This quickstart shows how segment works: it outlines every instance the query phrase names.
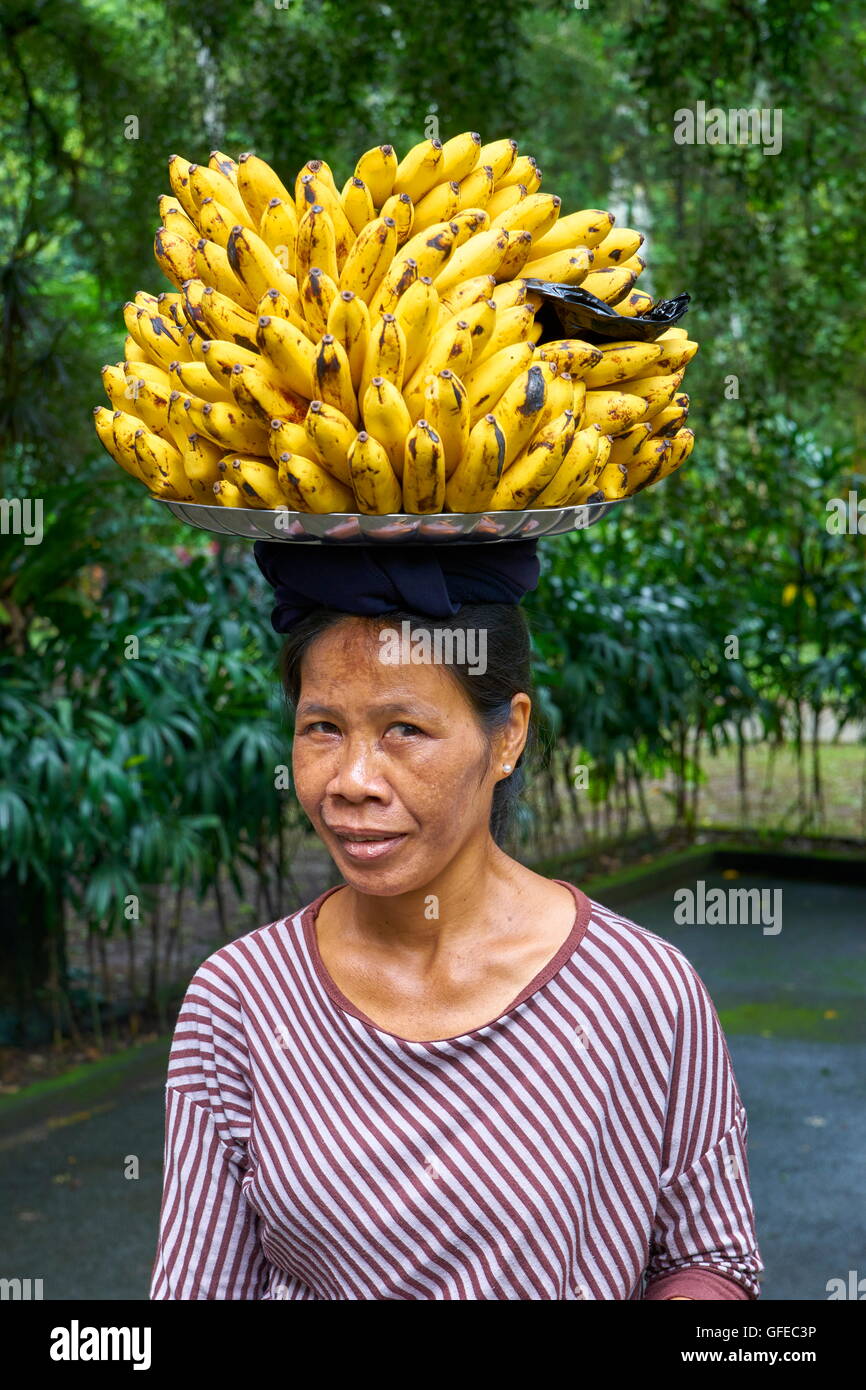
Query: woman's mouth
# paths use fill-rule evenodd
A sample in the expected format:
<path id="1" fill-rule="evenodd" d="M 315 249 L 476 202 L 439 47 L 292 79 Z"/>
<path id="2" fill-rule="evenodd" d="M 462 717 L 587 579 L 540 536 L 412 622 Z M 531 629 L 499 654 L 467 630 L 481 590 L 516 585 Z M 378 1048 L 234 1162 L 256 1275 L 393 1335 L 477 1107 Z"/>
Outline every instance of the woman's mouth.
<path id="1" fill-rule="evenodd" d="M 398 833 L 378 831 L 363 832 L 359 831 L 341 830 L 329 827 L 339 843 L 342 850 L 350 857 L 359 861 L 378 859 L 391 853 L 407 838 L 406 833 Z"/>

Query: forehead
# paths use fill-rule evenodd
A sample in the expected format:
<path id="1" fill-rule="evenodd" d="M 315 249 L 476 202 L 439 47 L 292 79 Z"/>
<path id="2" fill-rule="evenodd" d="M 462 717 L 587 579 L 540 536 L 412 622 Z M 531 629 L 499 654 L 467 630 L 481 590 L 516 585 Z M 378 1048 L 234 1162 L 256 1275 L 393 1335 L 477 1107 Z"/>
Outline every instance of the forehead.
<path id="1" fill-rule="evenodd" d="M 461 707 L 469 709 L 469 700 L 446 666 L 440 663 L 390 662 L 382 659 L 385 647 L 385 633 L 392 628 L 388 622 L 366 623 L 354 617 L 330 627 L 309 645 L 302 660 L 299 708 L 310 701 L 349 706 L 357 701 L 427 706 L 433 709 L 455 712 Z"/>

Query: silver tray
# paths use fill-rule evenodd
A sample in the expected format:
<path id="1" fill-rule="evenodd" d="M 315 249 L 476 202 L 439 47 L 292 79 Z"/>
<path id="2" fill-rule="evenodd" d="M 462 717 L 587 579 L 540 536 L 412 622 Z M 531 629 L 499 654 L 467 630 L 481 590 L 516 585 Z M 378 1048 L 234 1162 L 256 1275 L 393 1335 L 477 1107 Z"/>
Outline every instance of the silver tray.
<path id="1" fill-rule="evenodd" d="M 177 518 L 203 530 L 224 535 L 286 542 L 367 544 L 382 543 L 456 544 L 542 538 L 560 535 L 595 524 L 613 507 L 620 506 L 623 499 L 559 508 L 467 514 L 450 513 L 373 515 L 352 513 L 310 514 L 283 509 L 275 510 L 237 508 L 155 499 L 168 507 Z"/>

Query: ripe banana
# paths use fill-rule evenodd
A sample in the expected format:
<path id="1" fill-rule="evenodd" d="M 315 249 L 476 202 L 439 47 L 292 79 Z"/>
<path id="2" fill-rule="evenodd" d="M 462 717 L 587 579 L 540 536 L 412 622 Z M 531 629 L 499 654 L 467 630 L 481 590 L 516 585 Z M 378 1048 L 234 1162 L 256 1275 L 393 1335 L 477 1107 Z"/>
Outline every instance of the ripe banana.
<path id="1" fill-rule="evenodd" d="M 360 156 L 355 168 L 354 175 L 365 183 L 370 192 L 375 208 L 379 209 L 392 194 L 398 163 L 395 151 L 391 145 L 383 144 L 372 148 Z"/>
<path id="2" fill-rule="evenodd" d="M 429 379 L 424 402 L 424 417 L 441 440 L 444 457 L 444 467 L 446 480 L 453 474 L 467 447 L 470 430 L 469 403 L 465 386 L 456 374 L 447 368 Z"/>
<path id="3" fill-rule="evenodd" d="M 271 461 L 243 455 L 235 456 L 227 455 L 224 460 L 230 480 L 238 489 L 244 499 L 243 505 L 269 510 L 288 509 L 290 500 L 280 484 L 278 470 Z"/>
<path id="4" fill-rule="evenodd" d="M 649 437 L 625 463 L 628 481 L 627 494 L 633 495 L 653 482 L 670 453 L 672 446 L 672 440 Z"/>
<path id="5" fill-rule="evenodd" d="M 259 235 L 248 228 L 236 226 L 229 236 L 226 251 L 229 266 L 246 290 L 255 307 L 266 292 L 271 288 L 277 288 L 291 300 L 298 294 L 298 281 L 285 270 L 267 244 Z M 298 269 L 300 270 L 300 254 L 301 232 L 299 228 L 298 239 Z"/>
<path id="6" fill-rule="evenodd" d="M 615 434 L 625 431 L 646 417 L 647 403 L 642 396 L 603 388 L 587 391 L 585 404 L 584 425 L 599 424 L 602 434 Z"/>
<path id="7" fill-rule="evenodd" d="M 631 461 L 650 437 L 652 426 L 650 422 L 643 421 L 637 424 L 613 437 L 611 446 L 610 461 L 624 464 L 628 467 Z"/>
<path id="8" fill-rule="evenodd" d="M 575 433 L 575 424 L 572 411 L 567 409 L 537 431 L 511 464 L 507 465 L 492 497 L 490 505 L 492 510 L 518 510 L 528 507 L 553 478 L 571 448 Z"/>
<path id="9" fill-rule="evenodd" d="M 353 175 L 348 179 L 341 192 L 341 200 L 344 211 L 356 237 L 367 223 L 375 219 L 376 213 L 372 196 L 368 187 L 364 180 Z"/>
<path id="10" fill-rule="evenodd" d="M 623 264 L 634 256 L 644 242 L 643 234 L 628 228 L 615 228 L 597 245 L 593 267 L 596 270 Z"/>
<path id="11" fill-rule="evenodd" d="M 398 301 L 418 277 L 418 269 L 416 259 L 397 257 L 387 271 L 369 305 L 371 317 L 373 318 L 382 313 L 395 311 Z"/>
<path id="12" fill-rule="evenodd" d="M 127 445 L 116 438 L 114 430 L 114 419 L 125 412 L 110 410 L 103 406 L 94 407 L 94 421 L 97 434 L 104 447 L 119 466 L 139 482 L 147 482 L 131 444 Z M 139 422 L 130 417 L 132 433 L 139 426 Z"/>
<path id="13" fill-rule="evenodd" d="M 331 333 L 326 333 L 315 350 L 314 373 L 315 391 L 310 394 L 335 407 L 348 417 L 352 424 L 357 426 L 359 421 L 357 398 L 353 389 L 348 357 L 341 343 Z"/>
<path id="14" fill-rule="evenodd" d="M 608 212 L 596 209 L 587 209 L 560 216 L 554 226 L 540 239 L 534 243 L 530 261 L 565 250 L 570 250 L 581 246 L 593 250 L 601 244 L 610 233 L 615 218 Z"/>
<path id="15" fill-rule="evenodd" d="M 577 247 L 570 250 L 559 251 L 529 262 L 524 267 L 526 275 L 534 279 L 555 283 L 586 286 L 586 281 L 590 278 L 591 254 L 585 247 Z"/>
<path id="16" fill-rule="evenodd" d="M 485 231 L 478 233 L 452 253 L 444 267 L 432 279 L 441 296 L 454 288 L 463 280 L 483 274 L 497 274 L 509 245 L 509 239 L 505 229 L 491 227 Z"/>
<path id="17" fill-rule="evenodd" d="M 534 348 L 534 359 L 554 363 L 560 371 L 566 371 L 577 377 L 583 378 L 601 359 L 603 349 L 575 338 L 548 340 Z"/>
<path id="18" fill-rule="evenodd" d="M 231 401 L 233 397 L 229 391 L 213 377 L 205 364 L 197 362 L 176 362 L 172 364 L 169 374 L 169 391 L 176 390 L 186 395 L 193 395 L 205 401 Z"/>
<path id="19" fill-rule="evenodd" d="M 493 218 L 492 225 L 503 227 L 509 230 L 522 230 L 530 232 L 532 243 L 540 241 L 553 227 L 559 216 L 562 200 L 555 194 L 535 193 L 522 199 Z"/>
<path id="20" fill-rule="evenodd" d="M 438 326 L 440 311 L 439 296 L 428 275 L 414 281 L 398 301 L 394 313 L 406 337 L 406 359 L 404 378 L 408 380 L 414 373 L 425 354 L 432 337 Z"/>
<path id="21" fill-rule="evenodd" d="M 268 429 L 261 421 L 246 413 L 235 404 L 226 404 L 218 402 L 202 402 L 193 397 L 186 397 L 184 404 L 189 424 L 189 433 L 199 433 L 228 449 L 234 449 L 250 454 L 265 456 L 268 451 Z"/>
<path id="22" fill-rule="evenodd" d="M 548 363 L 531 363 L 529 367 L 518 375 L 508 386 L 492 410 L 506 438 L 506 447 L 504 465 L 506 470 L 522 451 L 541 423 L 551 381 L 556 373 Z"/>
<path id="23" fill-rule="evenodd" d="M 411 514 L 426 514 L 442 512 L 445 499 L 445 481 L 444 454 L 440 438 L 425 419 L 420 418 L 406 436 L 402 477 L 402 490 L 404 510 Z"/>
<path id="24" fill-rule="evenodd" d="M 583 290 L 594 295 L 604 303 L 613 304 L 630 292 L 636 278 L 634 271 L 619 266 L 592 272 L 586 276 L 581 285 Z"/>
<path id="25" fill-rule="evenodd" d="M 458 184 L 459 195 L 458 210 L 474 208 L 484 209 L 493 197 L 495 185 L 495 176 L 491 164 L 479 165 Z"/>
<path id="26" fill-rule="evenodd" d="M 442 177 L 441 171 L 443 164 L 443 149 L 442 142 L 436 138 L 420 142 L 411 148 L 397 166 L 392 189 L 393 193 L 407 193 L 416 205 L 423 197 Z"/>
<path id="27" fill-rule="evenodd" d="M 330 211 L 319 203 L 313 203 L 300 218 L 297 235 L 295 268 L 297 281 L 301 285 L 314 267 L 324 271 L 335 283 L 339 277 L 335 226 Z"/>
<path id="28" fill-rule="evenodd" d="M 352 476 L 348 460 L 349 452 L 358 432 L 354 423 L 340 410 L 321 400 L 315 400 L 310 403 L 304 421 L 304 427 L 313 450 L 312 457 L 320 459 L 333 475 L 348 486 L 352 487 Z M 303 450 L 310 456 L 310 445 Z"/>
<path id="29" fill-rule="evenodd" d="M 226 379 L 231 399 L 252 418 L 258 417 L 266 426 L 275 418 L 301 424 L 307 412 L 307 400 L 293 392 L 285 385 L 276 386 L 272 377 L 249 364 L 236 363 Z"/>
<path id="30" fill-rule="evenodd" d="M 234 272 L 229 262 L 227 252 L 216 244 L 202 237 L 195 247 L 195 275 L 207 285 L 212 287 L 250 312 L 254 310 L 261 295 L 255 295 L 250 292 Z"/>
<path id="31" fill-rule="evenodd" d="M 643 291 L 633 290 L 622 299 L 616 302 L 615 307 L 617 313 L 627 317 L 634 317 L 648 313 L 652 308 L 654 302 L 652 296 Z"/>
<path id="32" fill-rule="evenodd" d="M 198 205 L 192 194 L 189 184 L 189 176 L 190 164 L 179 155 L 171 155 L 168 161 L 169 180 L 173 195 L 187 216 L 195 223 Z"/>
<path id="33" fill-rule="evenodd" d="M 493 413 L 486 413 L 471 428 L 466 448 L 456 468 L 445 484 L 445 504 L 451 512 L 478 513 L 488 508 L 503 471 L 506 446 L 505 436 Z"/>
<path id="34" fill-rule="evenodd" d="M 352 487 L 359 511 L 369 514 L 383 515 L 401 512 L 402 502 L 402 489 L 385 448 L 367 431 L 363 430 L 355 436 L 347 454 Z"/>
<path id="35" fill-rule="evenodd" d="M 540 185 L 541 175 L 536 162 L 532 156 L 517 156 L 506 172 L 499 176 L 496 181 L 497 190 L 503 188 L 520 184 L 525 185 L 529 193 L 535 192 Z"/>
<path id="36" fill-rule="evenodd" d="M 324 462 L 307 430 L 306 425 L 275 418 L 271 423 L 269 438 L 269 452 L 273 462 L 278 463 L 281 456 L 286 453 L 299 454 L 324 466 Z"/>
<path id="37" fill-rule="evenodd" d="M 504 348 L 519 343 L 530 341 L 530 335 L 534 327 L 534 312 L 530 306 L 524 304 L 504 309 L 497 309 L 494 328 L 481 351 L 473 353 L 473 367 L 486 361 L 497 352 Z M 496 300 L 491 298 L 490 302 L 496 305 Z"/>
<path id="38" fill-rule="evenodd" d="M 289 497 L 295 497 L 303 504 L 297 509 L 319 514 L 354 512 L 355 500 L 352 490 L 337 479 L 321 465 L 302 455 L 287 452 L 280 456 L 278 463 L 278 477 L 281 485 Z"/>
<path id="39" fill-rule="evenodd" d="M 390 381 L 401 391 L 403 385 L 406 357 L 406 337 L 395 315 L 388 312 L 372 323 L 365 356 L 358 395 L 362 400 L 374 376 L 381 376 Z"/>
<path id="40" fill-rule="evenodd" d="M 259 349 L 285 379 L 291 390 L 310 399 L 321 394 L 316 387 L 316 349 L 307 337 L 289 322 L 272 316 L 261 316 L 258 321 L 256 338 Z"/>
<path id="41" fill-rule="evenodd" d="M 611 501 L 620 499 L 627 495 L 629 484 L 628 473 L 624 465 L 608 462 L 601 471 L 595 481 L 596 490 L 600 492 L 605 500 Z"/>
<path id="42" fill-rule="evenodd" d="M 494 408 L 511 382 L 528 368 L 533 359 L 533 346 L 529 343 L 519 343 L 501 350 L 468 371 L 461 378 L 466 388 L 470 410 L 470 426 L 474 427 L 478 420 Z"/>
<path id="43" fill-rule="evenodd" d="M 298 217 L 292 200 L 284 201 L 278 198 L 272 198 L 266 206 L 259 224 L 259 235 L 275 256 L 282 267 L 296 278 L 296 245 L 298 233 Z"/>
<path id="44" fill-rule="evenodd" d="M 237 186 L 253 225 L 259 227 L 264 213 L 272 199 L 276 199 L 285 204 L 295 205 L 292 195 L 270 166 L 265 161 L 255 154 L 249 152 L 240 155 L 237 170 Z"/>
<path id="45" fill-rule="evenodd" d="M 388 217 L 379 217 L 365 226 L 355 241 L 340 272 L 338 284 L 341 290 L 350 290 L 368 305 L 395 256 L 397 244 L 395 219 Z"/>
<path id="46" fill-rule="evenodd" d="M 635 341 L 624 341 L 601 347 L 602 355 L 600 360 L 584 372 L 584 379 L 589 390 L 625 381 L 632 377 L 641 377 L 661 359 L 663 350 L 661 346 L 654 343 Z"/>
<path id="47" fill-rule="evenodd" d="M 248 504 L 238 488 L 232 482 L 222 479 L 214 484 L 213 491 L 217 504 L 227 507 L 243 509 Z"/>
<path id="48" fill-rule="evenodd" d="M 680 371 L 667 376 L 649 376 L 638 379 L 634 378 L 625 383 L 629 395 L 643 397 L 645 404 L 645 410 L 641 418 L 651 420 L 670 404 L 681 383 L 683 372 Z"/>
<path id="49" fill-rule="evenodd" d="M 694 446 L 695 436 L 692 430 L 686 428 L 678 431 L 671 441 L 671 450 L 663 462 L 658 474 L 653 481 L 657 482 L 667 477 L 682 465 L 690 456 Z"/>
<path id="50" fill-rule="evenodd" d="M 229 211 L 236 223 L 252 229 L 252 218 L 236 185 L 222 173 L 205 165 L 190 164 L 188 168 L 188 186 L 197 210 L 207 197 L 212 197 Z M 188 214 L 195 220 L 195 213 Z"/>
<path id="51" fill-rule="evenodd" d="M 419 418 L 423 409 L 423 400 L 427 377 L 436 374 L 447 367 L 462 378 L 470 366 L 472 353 L 472 339 L 468 324 L 462 319 L 452 319 L 435 334 L 428 350 L 415 372 L 404 387 L 404 398 L 414 421 Z"/>
<path id="52" fill-rule="evenodd" d="M 481 146 L 481 137 L 477 132 L 465 131 L 445 141 L 442 147 L 442 156 L 439 177 L 441 181 L 455 181 L 459 183 L 471 173 L 478 163 Z"/>
<path id="53" fill-rule="evenodd" d="M 365 394 L 360 398 L 364 427 L 385 449 L 397 478 L 402 480 L 405 442 L 413 424 L 411 416 L 401 392 L 389 381 L 382 377 L 374 377 Z"/>
<path id="54" fill-rule="evenodd" d="M 441 221 L 449 219 L 460 208 L 460 185 L 455 181 L 438 183 L 415 204 L 413 226 L 413 232 L 419 232 Z"/>
<path id="55" fill-rule="evenodd" d="M 194 247 L 182 235 L 161 226 L 157 231 L 154 240 L 154 252 L 157 262 L 165 275 L 178 289 L 182 288 L 183 282 L 196 274 L 196 259 Z"/>
<path id="56" fill-rule="evenodd" d="M 311 337 L 316 340 L 327 332 L 328 315 L 332 304 L 339 294 L 338 288 L 334 280 L 323 271 L 314 265 L 301 286 L 301 303 L 306 321 L 309 327 Z"/>
<path id="57" fill-rule="evenodd" d="M 678 339 L 662 342 L 658 339 L 657 344 L 661 350 L 661 355 L 652 365 L 649 371 L 641 375 L 666 375 L 684 369 L 698 351 L 698 343 L 687 339 Z"/>
<path id="58" fill-rule="evenodd" d="M 407 193 L 391 195 L 382 205 L 378 215 L 385 217 L 391 217 L 395 223 L 397 238 L 397 246 L 401 248 L 405 244 L 414 228 L 415 210 L 412 200 Z"/>
<path id="59" fill-rule="evenodd" d="M 590 476 L 598 451 L 601 434 L 596 424 L 575 431 L 571 446 L 551 479 L 533 500 L 534 507 L 563 507 L 569 505 L 572 496 Z"/>
<path id="60" fill-rule="evenodd" d="M 351 291 L 343 290 L 336 295 L 329 308 L 326 329 L 342 346 L 348 358 L 353 389 L 358 394 L 370 332 L 370 312 L 365 302 Z"/>
<path id="61" fill-rule="evenodd" d="M 187 446 L 182 455 L 182 464 L 188 481 L 198 501 L 213 504 L 213 486 L 221 477 L 217 466 L 225 453 L 221 447 L 203 436 L 193 433 L 187 437 Z"/>
<path id="62" fill-rule="evenodd" d="M 454 213 L 448 224 L 454 234 L 453 249 L 461 246 L 478 232 L 489 230 L 491 220 L 489 214 L 484 208 L 476 207 L 468 207 Z"/>
<path id="63" fill-rule="evenodd" d="M 490 166 L 493 172 L 494 181 L 502 180 L 510 171 L 518 155 L 518 146 L 516 141 L 510 138 L 504 138 L 483 144 L 479 150 L 478 163 L 482 166 L 486 165 Z"/>

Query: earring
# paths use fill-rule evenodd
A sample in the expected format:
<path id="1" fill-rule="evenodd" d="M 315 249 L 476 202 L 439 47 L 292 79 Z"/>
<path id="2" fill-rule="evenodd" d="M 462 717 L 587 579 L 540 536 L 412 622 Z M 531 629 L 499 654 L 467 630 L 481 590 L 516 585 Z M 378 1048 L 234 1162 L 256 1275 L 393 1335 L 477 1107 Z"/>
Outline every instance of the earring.
<path id="1" fill-rule="evenodd" d="M 510 763 L 502 764 L 503 772 L 510 773 L 512 769 L 512 765 Z"/>

